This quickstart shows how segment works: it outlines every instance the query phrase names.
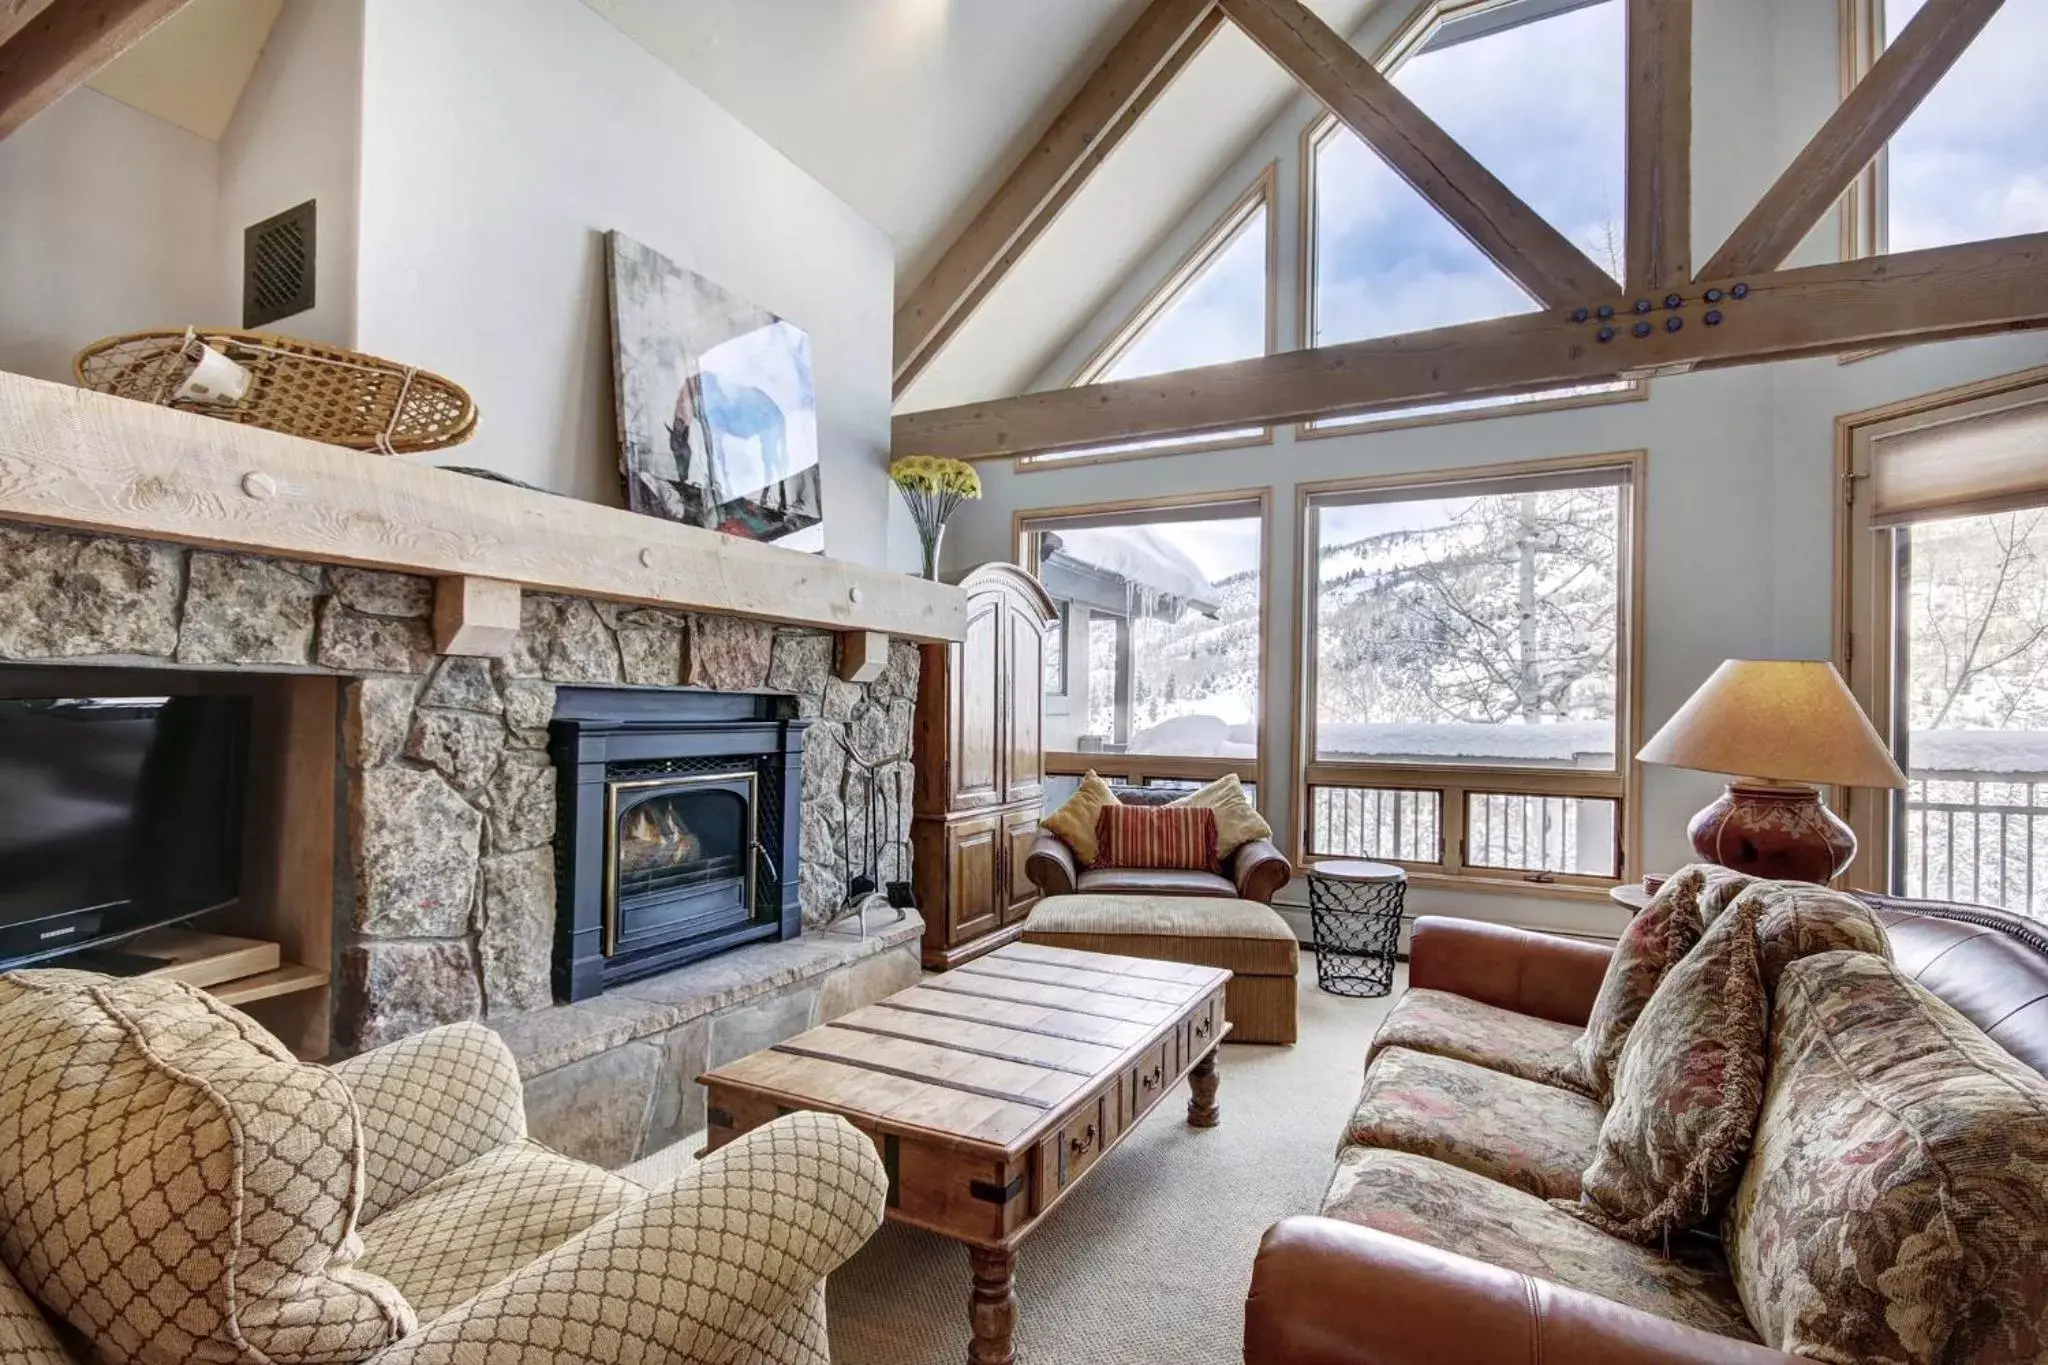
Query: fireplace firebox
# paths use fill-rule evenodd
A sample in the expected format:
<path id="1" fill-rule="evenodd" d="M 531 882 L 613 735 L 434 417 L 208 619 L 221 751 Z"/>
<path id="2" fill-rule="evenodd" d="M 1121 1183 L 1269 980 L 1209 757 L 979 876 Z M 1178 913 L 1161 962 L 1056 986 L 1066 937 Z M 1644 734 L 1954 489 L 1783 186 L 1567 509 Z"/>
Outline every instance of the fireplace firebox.
<path id="1" fill-rule="evenodd" d="M 793 937 L 801 925 L 798 884 L 802 745 L 809 722 L 795 717 L 793 699 L 778 695 L 669 690 L 560 688 L 550 738 L 558 782 L 558 905 L 553 979 L 558 997 L 575 1002 L 625 982 L 752 942 Z"/>

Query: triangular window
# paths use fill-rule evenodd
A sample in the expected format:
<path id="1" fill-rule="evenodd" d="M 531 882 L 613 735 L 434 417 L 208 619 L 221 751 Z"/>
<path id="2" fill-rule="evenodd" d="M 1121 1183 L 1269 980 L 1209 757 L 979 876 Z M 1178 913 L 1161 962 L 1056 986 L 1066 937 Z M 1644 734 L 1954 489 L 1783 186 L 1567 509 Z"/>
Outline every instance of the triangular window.
<path id="1" fill-rule="evenodd" d="M 1621 275 L 1625 110 L 1624 7 L 1622 0 L 1570 4 L 1557 0 L 1516 0 L 1442 20 L 1426 11 L 1396 51 L 1395 83 L 1510 188 L 1613 274 Z M 1307 297 L 1307 345 L 1329 345 L 1536 311 L 1538 305 L 1349 130 L 1325 117 L 1310 140 L 1311 232 Z M 1641 386 L 1620 382 L 1331 419 L 1310 424 L 1311 431 L 1344 430 L 1450 416 L 1476 416 L 1533 403 L 1596 401 L 1637 396 Z"/>
<path id="2" fill-rule="evenodd" d="M 1274 204 L 1276 167 L 1268 167 L 1156 290 L 1076 374 L 1073 385 L 1124 380 L 1268 354 L 1274 333 L 1273 279 L 1276 239 Z M 1018 457 L 1017 468 L 1162 454 L 1245 444 L 1270 438 L 1264 427 L 1134 442 Z"/>
<path id="3" fill-rule="evenodd" d="M 2041 58 L 2048 50 L 2048 0 L 2012 0 L 2002 7 L 1893 137 L 1878 164 L 1879 225 L 1866 250 L 1897 252 L 2048 230 L 2048 145 L 2041 133 L 2048 125 L 2048 83 L 2041 80 Z M 1891 43 L 1922 6 L 1923 0 L 1871 0 L 1879 9 L 1885 43 Z"/>

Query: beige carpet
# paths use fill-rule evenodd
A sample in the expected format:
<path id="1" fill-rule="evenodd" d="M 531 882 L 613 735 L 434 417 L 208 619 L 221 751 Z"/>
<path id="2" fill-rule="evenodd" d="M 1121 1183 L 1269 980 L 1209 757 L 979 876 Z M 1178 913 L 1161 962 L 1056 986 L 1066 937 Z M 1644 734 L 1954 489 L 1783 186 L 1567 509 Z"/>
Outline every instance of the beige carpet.
<path id="1" fill-rule="evenodd" d="M 1222 1126 L 1200 1131 L 1185 1125 L 1185 1084 L 1102 1161 L 1020 1246 L 1017 1261 L 1017 1349 L 1020 1365 L 1230 1365 L 1241 1360 L 1242 1309 L 1254 1254 L 1262 1232 L 1281 1216 L 1314 1210 L 1333 1165 L 1335 1147 L 1360 1087 L 1364 1047 L 1389 1001 L 1334 998 L 1315 989 L 1312 962 L 1305 959 L 1300 995 L 1301 1040 L 1293 1047 L 1225 1045 L 1220 1065 Z M 957 1365 L 966 1357 L 969 1278 L 965 1249 L 931 1234 L 888 1224 L 829 1283 L 830 1324 L 835 1358 L 842 1365 Z M 680 1144 L 627 1169 L 626 1175 L 653 1184 L 681 1169 L 693 1145 Z"/>

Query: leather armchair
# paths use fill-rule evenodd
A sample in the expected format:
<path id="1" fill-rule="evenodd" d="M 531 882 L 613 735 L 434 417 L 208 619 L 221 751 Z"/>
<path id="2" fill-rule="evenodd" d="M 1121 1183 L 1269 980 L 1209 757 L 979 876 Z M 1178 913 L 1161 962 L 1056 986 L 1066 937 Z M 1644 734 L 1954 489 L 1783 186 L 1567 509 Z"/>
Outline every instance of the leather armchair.
<path id="1" fill-rule="evenodd" d="M 1763 1347 L 1691 1328 L 1591 1294 L 1352 1224 L 1315 1216 L 1285 1219 L 1267 1232 L 1257 1257 L 1247 1304 L 1243 1355 L 1246 1365 L 1418 1365 L 1455 1360 L 1463 1365 L 1538 1365 L 1550 1361 L 1601 1365 L 1790 1365 L 1794 1358 Z"/>
<path id="2" fill-rule="evenodd" d="M 1054 834 L 1040 832 L 1027 858 L 1025 870 L 1030 881 L 1046 896 L 1078 893 L 1172 895 L 1234 897 L 1267 905 L 1294 874 L 1290 861 L 1269 840 L 1256 840 L 1242 846 L 1224 861 L 1222 874 L 1176 869 L 1080 869 L 1071 849 Z"/>

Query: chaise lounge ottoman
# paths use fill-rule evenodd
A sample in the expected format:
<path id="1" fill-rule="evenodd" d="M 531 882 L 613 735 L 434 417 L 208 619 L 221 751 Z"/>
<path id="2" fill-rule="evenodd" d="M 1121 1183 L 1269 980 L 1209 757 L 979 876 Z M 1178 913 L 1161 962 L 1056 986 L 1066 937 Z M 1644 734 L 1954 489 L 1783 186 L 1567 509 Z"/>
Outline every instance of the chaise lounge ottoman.
<path id="1" fill-rule="evenodd" d="M 1251 901 L 1222 897 L 1083 893 L 1047 897 L 1033 908 L 1022 932 L 1026 943 L 1227 969 L 1234 973 L 1226 988 L 1226 1015 L 1232 1026 L 1229 1041 L 1290 1044 L 1297 1040 L 1296 991 L 1300 946 L 1291 929 L 1273 909 Z"/>

